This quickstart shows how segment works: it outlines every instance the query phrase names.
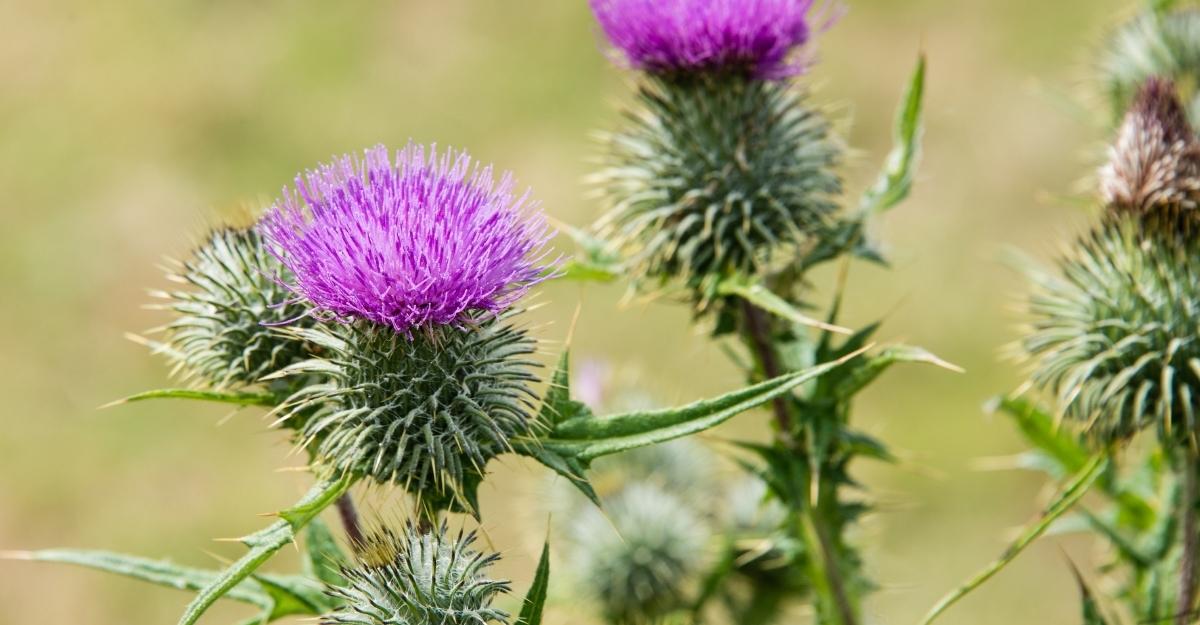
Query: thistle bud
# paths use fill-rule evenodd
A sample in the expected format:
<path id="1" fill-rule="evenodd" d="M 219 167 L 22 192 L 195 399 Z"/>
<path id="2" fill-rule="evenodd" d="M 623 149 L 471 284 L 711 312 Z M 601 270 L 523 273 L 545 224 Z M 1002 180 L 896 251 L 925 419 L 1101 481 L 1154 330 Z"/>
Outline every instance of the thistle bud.
<path id="1" fill-rule="evenodd" d="M 1099 172 L 1101 195 L 1111 211 L 1135 214 L 1143 217 L 1195 213 L 1200 196 L 1200 144 L 1191 128 L 1172 81 L 1151 77 L 1139 91 L 1120 128 L 1116 142 L 1109 150 L 1109 161 Z"/>
<path id="2" fill-rule="evenodd" d="M 488 569 L 501 557 L 497 554 L 486 554 L 475 551 L 472 546 L 476 539 L 475 532 L 450 536 L 444 523 L 438 531 L 422 532 L 410 525 L 398 534 L 387 530 L 368 536 L 358 548 L 359 564 L 356 568 L 342 570 L 346 585 L 329 589 L 328 593 L 343 606 L 322 618 L 322 624 L 387 625 L 484 625 L 488 623 L 508 623 L 509 614 L 490 605 L 498 595 L 510 592 L 509 582 L 488 577 Z"/>
<path id="3" fill-rule="evenodd" d="M 171 278 L 190 287 L 156 294 L 167 302 L 161 306 L 177 315 L 165 328 L 167 348 L 163 350 L 178 372 L 199 385 L 220 389 L 255 385 L 265 376 L 310 356 L 311 345 L 275 331 L 272 326 L 305 316 L 306 309 L 289 291 L 275 280 L 276 275 L 286 275 L 286 271 L 265 248 L 259 234 L 251 229 L 219 228 L 213 231 Z"/>
<path id="4" fill-rule="evenodd" d="M 1033 365 L 1031 382 L 1053 393 L 1063 414 L 1082 425 L 1085 431 L 1103 444 L 1124 440 L 1143 430 L 1156 428 L 1164 443 L 1170 444 L 1194 437 L 1197 430 L 1196 409 L 1200 395 L 1200 247 L 1194 237 L 1163 236 L 1128 216 L 1109 220 L 1082 238 L 1059 262 L 1060 275 L 1038 275 L 1030 306 L 1033 324 L 1022 344 Z"/>

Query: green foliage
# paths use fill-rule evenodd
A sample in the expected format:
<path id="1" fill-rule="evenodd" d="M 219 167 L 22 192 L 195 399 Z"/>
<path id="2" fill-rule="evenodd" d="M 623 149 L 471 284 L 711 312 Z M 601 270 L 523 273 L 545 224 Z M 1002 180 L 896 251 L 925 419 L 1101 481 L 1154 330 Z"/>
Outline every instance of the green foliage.
<path id="1" fill-rule="evenodd" d="M 1098 441 L 1109 442 L 1125 439 L 1144 429 L 1156 428 L 1162 441 L 1170 443 L 1189 438 L 1198 426 L 1194 409 L 1200 394 L 1200 281 L 1200 243 L 1140 227 L 1126 220 L 1111 220 L 1083 237 L 1059 263 L 1059 275 L 1044 273 L 1033 276 L 1036 288 L 1030 300 L 1031 327 L 1022 344 L 1033 364 L 1032 382 L 1053 393 L 1061 410 Z"/>
<path id="2" fill-rule="evenodd" d="M 246 554 L 221 572 L 202 587 L 197 596 L 187 607 L 179 622 L 180 625 L 193 625 L 212 604 L 235 588 L 250 576 L 278 550 L 295 540 L 296 534 L 347 490 L 353 481 L 348 476 L 337 479 L 320 481 L 294 506 L 278 513 L 281 520 L 258 532 L 242 538 L 240 541 L 250 549 Z"/>
<path id="3" fill-rule="evenodd" d="M 895 206 L 907 198 L 911 191 L 916 168 L 919 160 L 921 136 L 923 130 L 922 121 L 926 67 L 926 59 L 922 53 L 896 113 L 893 135 L 894 146 L 887 158 L 879 179 L 863 196 L 860 203 L 860 210 L 867 216 L 874 216 Z"/>
<path id="4" fill-rule="evenodd" d="M 636 282 L 658 282 L 680 277 L 691 286 L 708 277 L 732 273 L 751 274 L 769 264 L 779 253 L 805 246 L 825 232 L 836 207 L 834 196 L 842 190 L 840 180 L 832 171 L 840 159 L 840 149 L 830 137 L 829 122 L 803 104 L 803 98 L 789 83 L 755 80 L 739 75 L 705 75 L 697 76 L 645 76 L 638 92 L 638 108 L 627 115 L 625 127 L 607 137 L 608 166 L 594 177 L 611 209 L 597 224 L 598 231 L 619 251 Z"/>
<path id="5" fill-rule="evenodd" d="M 484 554 L 474 550 L 475 532 L 450 536 L 444 523 L 438 531 L 423 531 L 410 524 L 400 533 L 385 530 L 368 537 L 360 547 L 359 563 L 355 568 L 342 570 L 347 583 L 330 589 L 330 594 L 339 600 L 341 607 L 323 618 L 321 622 L 329 624 L 390 625 L 484 625 L 488 623 L 507 623 L 509 614 L 491 605 L 496 596 L 509 591 L 509 582 L 488 578 L 488 569 L 501 557 L 497 554 Z"/>
<path id="6" fill-rule="evenodd" d="M 549 545 L 548 540 L 543 547 L 535 573 L 534 579 L 523 603 L 515 625 L 541 625 L 544 608 L 548 594 L 550 570 Z"/>
<path id="7" fill-rule="evenodd" d="M 1040 517 L 1022 531 L 1018 537 L 1006 548 L 1002 555 L 940 600 L 922 620 L 920 625 L 929 625 L 946 610 L 972 591 L 976 589 L 1010 563 L 1026 548 L 1049 529 L 1054 523 L 1074 506 L 1088 491 L 1096 480 L 1105 470 L 1109 461 L 1105 455 L 1098 454 L 1090 459 L 1071 480 L 1064 485 L 1062 489 L 1048 505 Z"/>
<path id="8" fill-rule="evenodd" d="M 188 389 L 174 389 L 160 389 L 142 392 L 117 401 L 112 405 L 157 399 L 180 399 L 234 404 L 241 406 L 253 406 L 272 407 L 276 405 L 279 397 L 272 393 L 266 393 L 239 391 L 211 391 Z"/>
<path id="9" fill-rule="evenodd" d="M 271 326 L 290 321 L 302 326 L 313 324 L 306 316 L 307 308 L 281 283 L 286 271 L 264 246 L 256 229 L 218 228 L 169 279 L 189 287 L 185 290 L 159 291 L 154 294 L 166 302 L 160 306 L 174 313 L 175 318 L 164 328 L 167 338 L 161 349 L 184 379 L 218 390 L 258 384 L 263 377 L 310 356 L 311 346 L 275 331 Z"/>
<path id="10" fill-rule="evenodd" d="M 488 319 L 471 328 L 444 327 L 402 336 L 388 328 L 362 323 L 293 331 L 323 348 L 326 355 L 292 365 L 282 375 L 306 374 L 324 380 L 300 390 L 283 405 L 281 420 L 300 419 L 303 440 L 314 448 L 319 466 L 331 473 L 346 472 L 403 487 L 433 511 L 448 508 L 477 512 L 474 493 L 489 459 L 512 448 L 515 438 L 532 434 L 537 363 L 530 358 L 536 344 L 525 332 L 499 319 Z"/>

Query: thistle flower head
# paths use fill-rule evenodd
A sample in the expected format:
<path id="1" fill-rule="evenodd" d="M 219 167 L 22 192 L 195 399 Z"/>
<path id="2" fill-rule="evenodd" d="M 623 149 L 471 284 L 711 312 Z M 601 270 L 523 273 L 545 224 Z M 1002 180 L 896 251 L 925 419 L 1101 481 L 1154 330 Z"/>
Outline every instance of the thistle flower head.
<path id="1" fill-rule="evenodd" d="M 632 66 L 653 73 L 683 73 L 717 71 L 747 72 L 762 78 L 776 79 L 798 74 L 804 67 L 793 59 L 793 52 L 809 40 L 812 30 L 808 15 L 814 0 L 589 0 L 592 9 L 606 36 Z"/>
<path id="2" fill-rule="evenodd" d="M 360 161 L 346 156 L 296 179 L 295 186 L 265 217 L 263 228 L 273 251 L 295 277 L 290 286 L 318 308 L 343 320 L 358 318 L 386 325 L 405 335 L 418 326 L 462 323 L 479 311 L 495 314 L 509 306 L 545 276 L 543 248 L 550 235 L 541 214 L 531 210 L 527 193 L 515 196 L 513 178 L 506 173 L 496 184 L 490 167 L 475 165 L 465 152 L 449 150 L 442 153 L 409 143 L 392 161 L 383 146 L 368 149 Z"/>
<path id="3" fill-rule="evenodd" d="M 1111 210 L 1148 216 L 1153 213 L 1195 211 L 1200 200 L 1200 143 L 1193 131 L 1171 81 L 1159 78 L 1150 78 L 1138 93 L 1122 124 L 1116 141 L 1109 151 L 1109 161 L 1100 171 L 1101 195 Z"/>
<path id="4" fill-rule="evenodd" d="M 472 549 L 476 533 L 449 535 L 444 523 L 438 531 L 422 532 L 409 525 L 399 534 L 386 530 L 369 536 L 359 550 L 362 555 L 358 567 L 343 571 L 346 585 L 329 589 L 329 594 L 342 603 L 342 607 L 322 619 L 322 624 L 387 625 L 485 625 L 489 623 L 508 623 L 509 614 L 490 605 L 497 595 L 509 592 L 509 582 L 488 577 L 488 569 L 501 557 L 497 554 L 484 554 Z"/>
<path id="5" fill-rule="evenodd" d="M 606 620 L 612 624 L 637 625 L 652 623 L 686 607 L 686 595 L 696 580 L 705 559 L 709 532 L 700 518 L 678 497 L 652 484 L 634 483 L 623 490 L 608 503 L 609 517 L 594 507 L 586 509 L 572 523 L 572 538 L 577 547 L 574 559 L 577 574 L 599 603 Z"/>
<path id="6" fill-rule="evenodd" d="M 170 278 L 187 288 L 156 293 L 165 302 L 162 307 L 175 313 L 175 319 L 165 326 L 166 345 L 163 351 L 186 377 L 201 385 L 220 389 L 255 385 L 265 376 L 307 357 L 312 346 L 274 331 L 269 325 L 304 315 L 304 307 L 294 301 L 294 296 L 274 281 L 273 276 L 287 272 L 265 248 L 259 234 L 252 229 L 218 228 L 212 232 Z"/>
<path id="7" fill-rule="evenodd" d="M 1146 228 L 1133 215 L 1109 220 L 1081 239 L 1059 263 L 1060 275 L 1038 275 L 1030 302 L 1033 325 L 1021 344 L 1032 365 L 1031 382 L 1053 393 L 1063 414 L 1080 423 L 1094 439 L 1107 443 L 1126 439 L 1145 429 L 1156 428 L 1165 444 L 1195 437 L 1200 393 L 1200 264 L 1200 244 L 1194 238 Z"/>
<path id="8" fill-rule="evenodd" d="M 841 184 L 834 170 L 840 159 L 840 148 L 831 137 L 829 124 L 820 114 L 804 106 L 801 97 L 785 85 L 733 77 L 700 77 L 687 80 L 645 79 L 639 92 L 639 105 L 623 127 L 608 138 L 607 166 L 594 177 L 610 208 L 595 227 L 626 261 L 635 280 L 642 283 L 680 279 L 691 285 L 713 275 L 756 272 L 768 267 L 784 253 L 797 251 L 828 232 Z"/>
<path id="9" fill-rule="evenodd" d="M 437 326 L 405 338 L 389 328 L 366 322 L 323 326 L 309 331 L 296 331 L 322 347 L 323 355 L 296 365 L 291 372 L 321 377 L 325 382 L 300 389 L 284 405 L 283 423 L 297 419 L 303 439 L 325 470 L 371 478 L 380 483 L 398 484 L 419 498 L 426 508 L 475 511 L 474 490 L 482 479 L 487 461 L 511 448 L 513 438 L 531 433 L 536 398 L 531 386 L 536 383 L 533 340 L 522 330 L 507 323 L 509 313 L 501 317 L 477 317 L 466 320 L 473 327 Z"/>

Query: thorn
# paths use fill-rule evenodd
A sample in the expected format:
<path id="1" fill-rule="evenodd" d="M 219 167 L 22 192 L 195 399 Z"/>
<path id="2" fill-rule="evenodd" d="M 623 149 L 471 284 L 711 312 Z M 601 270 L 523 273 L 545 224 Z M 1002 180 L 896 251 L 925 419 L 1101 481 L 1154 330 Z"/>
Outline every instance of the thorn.
<path id="1" fill-rule="evenodd" d="M 36 553 L 32 551 L 0 551 L 0 559 L 13 560 L 23 560 L 30 561 L 37 560 Z"/>

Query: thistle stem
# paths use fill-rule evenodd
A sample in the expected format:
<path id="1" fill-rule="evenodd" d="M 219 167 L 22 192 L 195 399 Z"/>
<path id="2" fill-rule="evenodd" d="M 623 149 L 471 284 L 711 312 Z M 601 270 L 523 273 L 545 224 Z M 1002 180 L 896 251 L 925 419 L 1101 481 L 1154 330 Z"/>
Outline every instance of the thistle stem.
<path id="1" fill-rule="evenodd" d="M 351 545 L 356 549 L 363 544 L 364 539 L 357 511 L 350 493 L 346 492 L 337 499 L 336 505 L 344 530 Z"/>
<path id="2" fill-rule="evenodd" d="M 781 370 L 776 352 L 771 342 L 769 323 L 765 312 L 749 302 L 741 299 L 741 306 L 747 338 L 757 357 L 765 379 L 771 379 L 781 374 Z M 791 447 L 792 439 L 792 420 L 786 397 L 778 397 L 773 402 L 774 415 L 781 441 Z"/>
<path id="3" fill-rule="evenodd" d="M 1183 540 L 1183 551 L 1181 559 L 1179 597 L 1175 621 L 1176 625 L 1186 625 L 1193 621 L 1193 611 L 1196 595 L 1196 578 L 1198 541 L 1196 512 L 1197 500 L 1197 474 L 1198 468 L 1197 453 L 1190 449 L 1184 451 L 1184 490 L 1181 507 Z"/>
<path id="4" fill-rule="evenodd" d="M 857 625 L 857 619 L 840 572 L 838 559 L 826 529 L 820 523 L 820 510 L 811 502 L 804 502 L 802 509 L 798 511 L 800 536 L 814 556 L 810 563 L 820 598 L 830 605 L 834 625 Z M 772 341 L 771 318 L 767 312 L 742 299 L 740 305 L 742 314 L 745 339 L 755 354 L 764 379 L 771 379 L 783 373 L 778 354 Z M 776 439 L 778 444 L 793 453 L 804 453 L 798 448 L 793 427 L 793 416 L 786 395 L 773 400 L 774 419 L 777 426 Z"/>

